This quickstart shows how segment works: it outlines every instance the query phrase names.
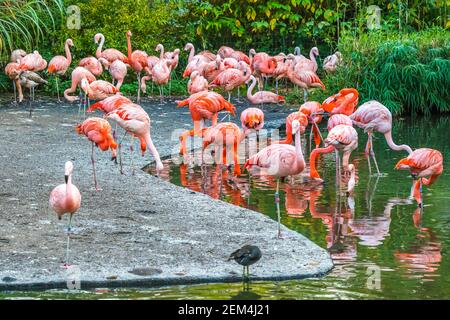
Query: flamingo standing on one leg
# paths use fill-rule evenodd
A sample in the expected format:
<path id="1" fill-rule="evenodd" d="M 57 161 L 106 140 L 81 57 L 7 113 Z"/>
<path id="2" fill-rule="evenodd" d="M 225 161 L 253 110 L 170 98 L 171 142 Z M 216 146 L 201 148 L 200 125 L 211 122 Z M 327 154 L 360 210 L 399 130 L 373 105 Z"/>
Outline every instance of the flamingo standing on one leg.
<path id="1" fill-rule="evenodd" d="M 201 136 L 201 132 L 205 121 L 207 119 L 212 121 L 212 125 L 216 125 L 218 120 L 218 113 L 224 109 L 234 116 L 236 116 L 236 108 L 229 102 L 223 98 L 223 96 L 215 92 L 207 91 L 202 91 L 192 95 L 187 99 L 177 102 L 177 106 L 180 107 L 188 105 L 194 125 L 194 129 L 185 131 L 180 137 L 181 146 L 180 149 L 180 154 L 186 155 L 186 140 L 188 136 L 194 137 L 194 135 Z"/>
<path id="2" fill-rule="evenodd" d="M 111 134 L 111 127 L 109 123 L 104 119 L 96 117 L 92 117 L 85 120 L 83 123 L 76 126 L 76 132 L 79 134 L 83 134 L 90 140 L 92 145 L 91 156 L 91 160 L 93 168 L 93 177 L 95 189 L 99 191 L 98 185 L 96 177 L 95 164 L 94 149 L 95 145 L 103 151 L 107 151 L 110 148 L 112 152 L 112 156 L 111 160 L 116 160 L 116 153 L 117 145 L 113 138 Z"/>
<path id="3" fill-rule="evenodd" d="M 164 168 L 162 163 L 158 152 L 152 141 L 150 133 L 150 118 L 143 108 L 136 104 L 130 103 L 132 104 L 126 104 L 121 106 L 115 110 L 107 114 L 106 118 L 114 120 L 125 130 L 131 133 L 138 138 L 141 142 L 141 147 L 143 141 L 148 146 L 150 152 L 156 160 L 156 166 L 157 172 L 161 172 Z"/>
<path id="4" fill-rule="evenodd" d="M 310 156 L 310 177 L 321 182 L 323 181 L 317 171 L 315 164 L 316 158 L 321 154 L 326 153 L 342 151 L 343 153 L 343 167 L 345 172 L 349 172 L 354 177 L 352 170 L 355 170 L 349 164 L 349 159 L 352 151 L 356 149 L 358 144 L 358 135 L 356 131 L 352 126 L 344 125 L 337 125 L 330 130 L 326 139 L 325 140 L 326 148 L 318 148 L 313 150 Z M 340 162 L 338 154 L 336 166 L 337 168 L 337 181 L 340 181 Z M 349 185 L 353 187 L 355 182 L 353 181 L 349 181 Z M 351 192 L 350 187 L 347 192 Z"/>
<path id="5" fill-rule="evenodd" d="M 14 96 L 14 100 L 17 104 L 17 96 L 16 89 L 18 93 L 19 103 L 23 101 L 23 94 L 19 79 L 20 69 L 19 70 L 20 63 L 20 59 L 26 56 L 26 52 L 21 49 L 15 49 L 11 54 L 10 60 L 11 62 L 6 65 L 5 69 L 5 73 L 9 78 L 9 79 L 13 81 Z"/>
<path id="6" fill-rule="evenodd" d="M 365 150 L 367 157 L 368 155 L 369 168 L 369 172 L 371 172 L 370 165 L 370 156 L 373 158 L 378 176 L 380 173 L 373 148 L 372 136 L 374 131 L 384 134 L 387 143 L 392 150 L 398 151 L 403 150 L 411 154 L 413 149 L 407 145 L 399 145 L 395 144 L 392 138 L 392 114 L 386 107 L 377 101 L 373 100 L 363 104 L 352 114 L 350 116 L 354 124 L 368 133 L 368 139 Z"/>
<path id="7" fill-rule="evenodd" d="M 147 60 L 148 56 L 146 52 L 139 50 L 132 51 L 131 40 L 132 33 L 129 30 L 126 34 L 127 41 L 128 55 L 128 62 L 132 69 L 136 72 L 137 76 L 138 84 L 137 101 L 140 102 L 141 80 L 141 73 L 147 66 Z"/>
<path id="8" fill-rule="evenodd" d="M 414 188 L 413 195 L 417 202 L 419 207 L 423 207 L 422 184 L 429 186 L 434 183 L 443 171 L 443 155 L 437 150 L 426 148 L 415 149 L 408 157 L 402 159 L 396 164 L 395 169 L 405 170 L 409 170 L 414 180 Z"/>
<path id="9" fill-rule="evenodd" d="M 65 163 L 65 184 L 61 184 L 56 187 L 51 191 L 49 199 L 49 203 L 52 208 L 56 213 L 60 221 L 62 217 L 66 213 L 70 214 L 69 219 L 67 230 L 68 231 L 67 238 L 66 260 L 64 266 L 69 266 L 69 251 L 70 237 L 72 217 L 74 213 L 76 213 L 80 207 L 81 203 L 81 195 L 77 187 L 72 184 L 72 180 L 73 164 L 70 160 Z"/>
<path id="10" fill-rule="evenodd" d="M 257 174 L 275 176 L 277 179 L 277 186 L 275 196 L 275 201 L 277 206 L 278 218 L 278 236 L 281 237 L 279 199 L 279 181 L 281 177 L 296 175 L 302 172 L 305 167 L 305 163 L 302 151 L 301 144 L 300 130 L 301 126 L 299 121 L 295 120 L 292 123 L 292 131 L 295 136 L 295 147 L 287 144 L 273 144 L 266 147 L 247 160 L 244 167 L 252 174 Z"/>
<path id="11" fill-rule="evenodd" d="M 50 61 L 48 65 L 48 70 L 47 68 L 48 73 L 52 74 L 54 73 L 56 77 L 56 81 L 57 93 L 58 101 L 61 101 L 59 93 L 58 76 L 60 76 L 64 75 L 67 70 L 72 62 L 72 58 L 71 54 L 70 49 L 69 47 L 73 46 L 73 42 L 72 39 L 67 39 L 65 43 L 65 52 L 66 56 L 61 56 L 61 55 L 53 57 Z"/>
<path id="12" fill-rule="evenodd" d="M 259 91 L 254 94 L 252 94 L 253 88 L 255 87 L 256 83 L 256 79 L 252 74 L 246 82 L 252 81 L 251 85 L 248 87 L 247 94 L 247 99 L 253 104 L 275 103 L 276 104 L 281 103 L 285 103 L 285 99 L 284 97 L 269 91 Z"/>

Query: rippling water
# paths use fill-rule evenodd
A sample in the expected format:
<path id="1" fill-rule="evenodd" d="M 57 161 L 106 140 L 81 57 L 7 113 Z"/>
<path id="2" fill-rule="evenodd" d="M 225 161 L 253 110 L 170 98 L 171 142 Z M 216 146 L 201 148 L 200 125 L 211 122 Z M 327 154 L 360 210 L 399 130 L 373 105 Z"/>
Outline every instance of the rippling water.
<path id="1" fill-rule="evenodd" d="M 413 299 L 450 298 L 450 260 L 448 254 L 450 243 L 450 174 L 447 168 L 435 184 L 430 187 L 424 187 L 424 208 L 422 214 L 414 202 L 408 199 L 412 181 L 407 172 L 393 170 L 395 163 L 407 154 L 391 151 L 380 134 L 375 135 L 374 144 L 380 169 L 384 174 L 380 177 L 369 177 L 367 163 L 363 153 L 367 135 L 358 130 L 360 146 L 350 159 L 356 165 L 358 181 L 353 198 L 348 198 L 343 191 L 336 187 L 335 176 L 334 155 L 325 156 L 320 160 L 318 168 L 326 183 L 322 185 L 312 184 L 303 176 L 288 179 L 280 184 L 280 211 L 281 223 L 292 229 L 301 233 L 330 252 L 335 264 L 334 269 L 323 278 L 276 282 L 253 282 L 248 289 L 241 284 L 212 284 L 142 289 L 106 289 L 73 293 L 62 291 L 37 292 L 30 294 L 37 298 L 121 298 L 144 299 L 360 299 L 374 298 Z M 237 205 L 258 211 L 276 220 L 277 214 L 274 198 L 275 179 L 260 177 L 248 177 L 246 171 L 240 178 L 233 178 L 231 170 L 209 165 L 204 167 L 175 164 L 167 159 L 161 178 Z M 394 140 L 398 143 L 407 143 L 414 148 L 427 147 L 439 149 L 446 160 L 450 158 L 449 126 L 450 118 L 397 119 L 394 124 Z M 380 273 L 379 290 L 373 276 L 378 269 Z M 14 297 L 31 296 L 27 293 L 14 293 Z"/>

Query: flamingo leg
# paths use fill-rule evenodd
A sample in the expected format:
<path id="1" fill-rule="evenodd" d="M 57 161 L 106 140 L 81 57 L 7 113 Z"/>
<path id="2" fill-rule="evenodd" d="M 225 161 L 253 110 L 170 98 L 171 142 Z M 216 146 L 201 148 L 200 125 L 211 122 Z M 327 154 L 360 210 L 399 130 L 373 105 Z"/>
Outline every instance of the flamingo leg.
<path id="1" fill-rule="evenodd" d="M 130 148 L 129 146 L 130 151 L 131 165 L 132 171 L 132 175 L 135 175 L 135 170 L 133 156 L 134 147 L 133 146 L 133 137 L 134 136 L 130 135 Z"/>
<path id="2" fill-rule="evenodd" d="M 228 90 L 228 102 L 232 102 L 230 101 L 231 99 L 231 94 Z"/>
<path id="3" fill-rule="evenodd" d="M 241 172 L 240 168 L 238 152 L 238 138 L 236 137 L 235 136 L 233 149 L 234 157 L 234 173 L 236 176 L 240 176 Z"/>
<path id="4" fill-rule="evenodd" d="M 307 102 L 308 100 L 308 93 L 307 89 L 303 89 L 304 91 L 304 102 Z"/>
<path id="5" fill-rule="evenodd" d="M 309 139 L 309 152 L 310 154 L 312 149 L 312 145 L 313 129 L 313 125 L 311 125 L 311 127 Z"/>
<path id="6" fill-rule="evenodd" d="M 59 89 L 58 78 L 60 77 L 56 76 L 55 79 L 56 77 L 56 82 L 57 94 L 58 102 L 61 102 L 59 93 Z"/>
<path id="7" fill-rule="evenodd" d="M 280 206 L 279 187 L 280 179 L 278 176 L 277 181 L 277 186 L 275 194 L 275 201 L 277 212 L 278 229 L 277 236 L 280 240 L 282 238 L 281 229 L 281 221 Z"/>
<path id="8" fill-rule="evenodd" d="M 94 185 L 96 190 L 99 191 L 99 190 L 96 177 L 95 163 L 95 159 L 94 155 L 95 151 L 95 145 L 93 141 L 91 144 L 92 145 L 91 154 L 91 160 L 93 168 L 93 175 Z"/>
<path id="9" fill-rule="evenodd" d="M 365 154 L 367 158 L 368 162 L 369 176 L 373 175 L 372 174 L 371 168 L 370 153 L 370 134 L 369 132 L 368 138 L 365 149 Z"/>
<path id="10" fill-rule="evenodd" d="M 14 80 L 13 82 L 14 96 L 14 102 L 17 103 L 17 97 L 16 88 L 16 84 Z"/>
<path id="11" fill-rule="evenodd" d="M 378 175 L 382 174 L 380 173 L 376 158 L 373 148 L 372 134 L 371 132 L 369 136 L 370 142 L 370 156 L 373 158 L 375 166 L 377 171 L 377 175 Z"/>
<path id="12" fill-rule="evenodd" d="M 33 112 L 32 103 L 32 89 L 30 86 L 29 93 L 29 116 L 31 119 L 32 115 L 32 110 Z"/>
<path id="13" fill-rule="evenodd" d="M 279 94 L 278 87 L 278 79 L 277 77 L 275 81 L 276 83 L 276 94 L 278 95 Z"/>
<path id="14" fill-rule="evenodd" d="M 70 266 L 69 261 L 70 244 L 70 231 L 67 235 L 66 253 L 66 257 L 64 265 L 65 267 Z M 72 215 L 69 216 L 72 217 Z"/>
<path id="15" fill-rule="evenodd" d="M 138 86 L 137 93 L 137 100 L 138 104 L 140 102 L 140 98 L 141 82 L 140 72 L 138 72 L 137 75 Z"/>

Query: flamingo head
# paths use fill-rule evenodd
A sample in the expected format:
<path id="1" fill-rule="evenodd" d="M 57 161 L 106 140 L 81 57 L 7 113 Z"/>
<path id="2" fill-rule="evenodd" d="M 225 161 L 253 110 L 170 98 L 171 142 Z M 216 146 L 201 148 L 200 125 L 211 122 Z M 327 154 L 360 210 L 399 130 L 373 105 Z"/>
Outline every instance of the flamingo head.
<path id="1" fill-rule="evenodd" d="M 353 164 L 349 164 L 348 166 L 348 170 L 350 173 L 350 180 L 348 181 L 347 194 L 348 196 L 352 196 L 354 191 L 355 183 L 356 185 L 355 174 L 355 168 Z"/>
<path id="2" fill-rule="evenodd" d="M 300 122 L 297 120 L 293 120 L 292 125 L 292 133 L 295 134 L 298 132 L 300 132 L 301 128 Z"/>
<path id="3" fill-rule="evenodd" d="M 65 164 L 65 182 L 67 183 L 69 178 L 72 174 L 73 170 L 73 163 L 71 161 L 67 161 Z"/>
<path id="4" fill-rule="evenodd" d="M 340 103 L 339 96 L 340 98 L 340 93 L 333 95 L 324 100 L 321 107 L 324 110 L 327 112 L 331 113 L 334 109 L 338 107 Z"/>
<path id="5" fill-rule="evenodd" d="M 311 50 L 311 52 L 314 56 L 318 56 L 319 55 L 319 51 L 317 47 L 313 47 Z"/>
<path id="6" fill-rule="evenodd" d="M 97 35 L 96 33 L 94 37 L 94 41 L 97 45 L 102 37 L 102 34 L 100 33 L 97 33 Z"/>
<path id="7" fill-rule="evenodd" d="M 158 44 L 155 49 L 155 51 L 162 51 L 164 49 L 162 44 Z"/>
<path id="8" fill-rule="evenodd" d="M 256 79 L 252 74 L 245 82 L 247 85 L 249 82 L 256 81 Z"/>
<path id="9" fill-rule="evenodd" d="M 192 72 L 190 76 L 190 79 L 195 79 L 198 75 L 199 77 L 199 71 L 196 70 Z"/>
<path id="10" fill-rule="evenodd" d="M 295 55 L 299 56 L 301 53 L 301 51 L 300 46 L 299 48 L 298 46 L 294 48 L 294 55 Z"/>
<path id="11" fill-rule="evenodd" d="M 249 53 L 249 57 L 251 57 L 255 55 L 256 53 L 255 49 L 251 48 L 253 49 L 250 49 Z"/>
<path id="12" fill-rule="evenodd" d="M 132 35 L 132 33 L 129 29 L 126 33 L 127 38 L 128 37 L 131 37 Z"/>
<path id="13" fill-rule="evenodd" d="M 73 40 L 69 38 L 69 39 L 66 40 L 66 44 L 70 45 L 68 46 L 73 46 L 74 44 L 73 45 Z"/>
<path id="14" fill-rule="evenodd" d="M 179 55 L 180 54 L 180 50 L 181 49 L 177 48 L 172 52 L 174 53 L 174 57 Z"/>
<path id="15" fill-rule="evenodd" d="M 192 43 L 187 43 L 184 48 L 185 51 L 187 51 L 193 48 L 194 47 Z"/>
<path id="16" fill-rule="evenodd" d="M 85 77 L 81 80 L 80 84 L 81 88 L 85 93 L 87 92 L 89 87 L 89 83 L 87 79 Z"/>

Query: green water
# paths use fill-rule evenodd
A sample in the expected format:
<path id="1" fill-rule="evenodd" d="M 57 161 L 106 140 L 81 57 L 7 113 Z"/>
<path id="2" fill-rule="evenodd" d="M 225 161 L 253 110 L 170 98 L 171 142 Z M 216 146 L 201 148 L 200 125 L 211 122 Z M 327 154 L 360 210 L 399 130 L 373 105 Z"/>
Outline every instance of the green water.
<path id="1" fill-rule="evenodd" d="M 450 299 L 450 262 L 448 251 L 450 244 L 450 173 L 447 169 L 432 187 L 424 187 L 424 208 L 422 214 L 416 204 L 408 199 L 412 180 L 407 172 L 393 170 L 395 163 L 407 154 L 390 151 L 382 136 L 376 134 L 374 143 L 378 161 L 383 176 L 369 178 L 367 161 L 362 152 L 367 136 L 359 130 L 359 147 L 350 160 L 357 165 L 358 181 L 353 198 L 348 199 L 345 193 L 337 190 L 335 182 L 334 155 L 328 155 L 319 162 L 319 171 L 326 182 L 323 186 L 313 185 L 298 178 L 293 184 L 288 181 L 282 183 L 280 193 L 281 223 L 292 229 L 301 233 L 322 247 L 329 249 L 335 264 L 334 269 L 323 278 L 276 282 L 254 282 L 246 289 L 241 283 L 229 284 L 212 284 L 140 289 L 106 289 L 78 292 L 57 291 L 0 293 L 0 297 L 13 298 L 30 297 L 39 298 L 84 299 L 118 298 L 127 299 L 366 299 L 372 298 L 399 299 Z M 197 191 L 204 191 L 215 198 L 250 208 L 277 220 L 274 198 L 275 180 L 252 177 L 250 184 L 246 172 L 238 180 L 214 166 L 208 167 L 202 171 L 199 167 L 189 168 L 180 167 L 167 160 L 162 178 Z M 407 143 L 414 148 L 429 147 L 439 149 L 447 160 L 450 156 L 449 136 L 450 118 L 397 119 L 394 124 L 394 140 L 398 143 Z M 380 270 L 379 282 L 373 282 L 373 270 Z"/>

